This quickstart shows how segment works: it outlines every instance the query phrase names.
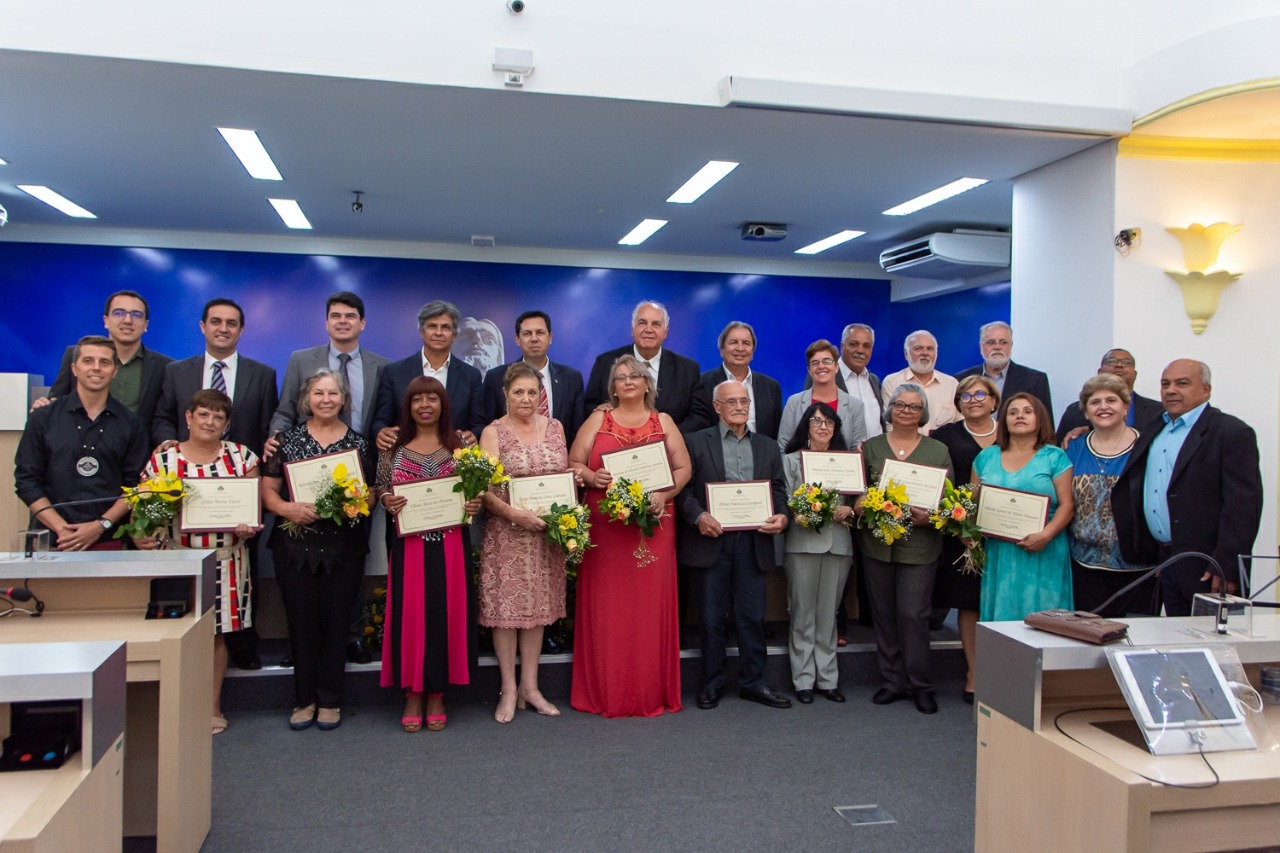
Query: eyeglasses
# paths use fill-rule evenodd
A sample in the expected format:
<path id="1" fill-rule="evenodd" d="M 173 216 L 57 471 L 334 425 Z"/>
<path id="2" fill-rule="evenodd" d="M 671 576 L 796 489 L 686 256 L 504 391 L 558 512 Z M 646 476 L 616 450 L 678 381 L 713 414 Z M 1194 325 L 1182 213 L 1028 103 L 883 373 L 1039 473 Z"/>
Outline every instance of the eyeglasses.
<path id="1" fill-rule="evenodd" d="M 629 380 L 634 382 L 638 382 L 646 378 L 644 374 L 636 373 L 629 373 L 625 374 L 618 374 L 614 376 L 614 383 Z"/>
<path id="2" fill-rule="evenodd" d="M 895 410 L 913 413 L 920 413 L 923 409 L 923 405 L 899 402 L 895 402 L 890 405 Z"/>
<path id="3" fill-rule="evenodd" d="M 721 405 L 735 407 L 748 408 L 750 404 L 750 399 L 746 397 L 737 398 L 722 399 L 714 401 Z"/>
<path id="4" fill-rule="evenodd" d="M 835 422 L 832 420 L 818 416 L 814 416 L 810 418 L 810 422 L 813 427 L 820 428 L 825 428 L 829 429 L 834 427 Z"/>
<path id="5" fill-rule="evenodd" d="M 833 358 L 828 357 L 824 358 L 818 359 L 813 359 L 808 362 L 810 367 L 825 366 L 829 366 L 834 365 L 835 362 Z"/>
<path id="6" fill-rule="evenodd" d="M 1133 367 L 1137 364 L 1133 359 L 1111 358 L 1106 358 L 1103 363 L 1106 366 L 1113 367 L 1117 366 L 1126 367 Z"/>
<path id="7" fill-rule="evenodd" d="M 981 402 L 987 399 L 989 395 L 984 391 L 966 392 L 961 394 L 960 397 L 961 402 L 967 402 L 974 400 Z"/>
<path id="8" fill-rule="evenodd" d="M 113 319 L 122 320 L 129 317 L 135 321 L 142 321 L 145 317 L 145 312 L 138 310 L 129 310 L 118 308 L 111 310 L 110 315 Z"/>

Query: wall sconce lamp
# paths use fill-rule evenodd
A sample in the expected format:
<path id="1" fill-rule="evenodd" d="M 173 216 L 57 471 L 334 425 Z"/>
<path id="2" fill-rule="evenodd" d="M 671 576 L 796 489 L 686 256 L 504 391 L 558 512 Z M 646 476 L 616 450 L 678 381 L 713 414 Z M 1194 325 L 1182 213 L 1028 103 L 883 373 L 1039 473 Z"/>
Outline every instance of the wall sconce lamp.
<path id="1" fill-rule="evenodd" d="M 1219 222 L 1208 226 L 1195 223 L 1185 228 L 1169 227 L 1164 230 L 1175 235 L 1182 244 L 1186 272 L 1166 270 L 1166 274 L 1177 282 L 1182 292 L 1186 312 L 1190 320 L 1193 333 L 1200 334 L 1206 329 L 1209 321 L 1216 313 L 1221 293 L 1225 286 L 1239 278 L 1243 273 L 1233 273 L 1223 270 L 1207 271 L 1216 263 L 1222 243 L 1226 238 L 1240 231 L 1242 226 Z"/>

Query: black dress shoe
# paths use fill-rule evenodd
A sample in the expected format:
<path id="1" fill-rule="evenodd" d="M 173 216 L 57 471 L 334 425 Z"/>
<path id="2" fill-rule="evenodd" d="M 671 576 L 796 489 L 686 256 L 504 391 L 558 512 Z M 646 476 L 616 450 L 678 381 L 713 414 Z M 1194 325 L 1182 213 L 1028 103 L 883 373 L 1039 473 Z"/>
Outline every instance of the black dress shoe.
<path id="1" fill-rule="evenodd" d="M 846 702 L 846 699 L 842 692 L 837 688 L 831 688 L 819 691 L 830 701 L 840 703 Z"/>
<path id="2" fill-rule="evenodd" d="M 286 653 L 281 659 L 278 666 L 282 668 L 293 668 L 294 662 L 290 653 Z"/>
<path id="3" fill-rule="evenodd" d="M 706 687 L 697 695 L 696 702 L 698 708 L 703 709 L 713 709 L 717 707 L 722 694 L 722 690 L 711 687 Z"/>
<path id="4" fill-rule="evenodd" d="M 885 705 L 893 703 L 902 698 L 905 695 L 889 688 L 885 687 L 877 691 L 872 698 L 873 703 L 879 705 Z"/>
<path id="5" fill-rule="evenodd" d="M 938 707 L 934 691 L 932 690 L 923 690 L 915 692 L 914 697 L 915 703 L 918 711 L 925 714 L 934 714 L 938 712 Z"/>
<path id="6" fill-rule="evenodd" d="M 974 691 L 964 690 L 962 694 L 963 701 L 967 704 L 972 705 L 974 704 Z"/>
<path id="7" fill-rule="evenodd" d="M 783 709 L 791 707 L 791 701 L 773 689 L 767 687 L 757 690 L 744 689 L 740 690 L 740 697 L 769 707 Z"/>
<path id="8" fill-rule="evenodd" d="M 346 650 L 347 660 L 352 663 L 359 664 L 367 664 L 372 662 L 372 655 L 367 645 L 361 639 L 353 639 L 348 642 Z"/>
<path id="9" fill-rule="evenodd" d="M 796 691 L 796 699 L 802 704 L 812 704 L 814 700 L 814 691 L 811 689 L 801 689 Z"/>
<path id="10" fill-rule="evenodd" d="M 243 670 L 260 670 L 263 666 L 260 658 L 256 651 L 250 652 L 242 652 L 232 656 L 232 664 L 237 668 Z"/>

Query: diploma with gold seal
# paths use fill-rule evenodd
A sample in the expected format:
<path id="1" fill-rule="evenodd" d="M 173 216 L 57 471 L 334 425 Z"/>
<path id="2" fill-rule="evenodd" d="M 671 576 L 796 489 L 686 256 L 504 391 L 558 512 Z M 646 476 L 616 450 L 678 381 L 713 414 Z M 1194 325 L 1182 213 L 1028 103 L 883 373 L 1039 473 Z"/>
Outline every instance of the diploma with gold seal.
<path id="1" fill-rule="evenodd" d="M 454 486 L 462 481 L 458 476 L 447 476 L 395 483 L 391 486 L 392 495 L 405 497 L 407 502 L 400 511 L 392 516 L 395 521 L 398 535 L 402 537 L 462 525 L 464 514 L 464 500 L 461 491 L 454 491 Z"/>
<path id="2" fill-rule="evenodd" d="M 1031 534 L 1042 531 L 1047 523 L 1050 498 L 1045 495 L 983 484 L 979 492 L 976 516 L 976 524 L 986 537 L 1016 542 Z"/>
<path id="3" fill-rule="evenodd" d="M 188 478 L 183 481 L 184 498 L 179 516 L 179 530 L 183 533 L 234 531 L 241 524 L 253 527 L 261 526 L 260 481 L 255 477 L 218 477 L 214 478 Z"/>
<path id="4" fill-rule="evenodd" d="M 767 480 L 753 481 L 718 482 L 706 484 L 707 510 L 724 530 L 755 530 L 765 524 L 774 513 L 771 482 Z"/>

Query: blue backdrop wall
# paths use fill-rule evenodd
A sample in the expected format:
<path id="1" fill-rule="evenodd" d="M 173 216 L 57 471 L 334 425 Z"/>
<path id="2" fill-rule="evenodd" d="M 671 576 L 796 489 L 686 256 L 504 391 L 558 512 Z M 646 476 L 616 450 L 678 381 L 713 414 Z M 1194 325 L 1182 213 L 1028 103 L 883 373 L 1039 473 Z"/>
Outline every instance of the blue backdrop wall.
<path id="1" fill-rule="evenodd" d="M 368 325 L 362 343 L 366 348 L 397 360 L 420 348 L 415 315 L 421 304 L 434 298 L 454 301 L 464 317 L 491 321 L 465 324 L 475 332 L 454 351 L 468 360 L 512 360 L 518 352 L 512 340 L 515 316 L 537 307 L 553 317 L 552 358 L 588 372 L 596 353 L 629 342 L 630 311 L 641 298 L 662 301 L 673 316 L 667 347 L 698 360 L 705 370 L 719 363 L 715 338 L 730 319 L 751 322 L 760 340 L 754 368 L 778 379 L 787 395 L 801 389 L 805 375 L 803 348 L 821 336 L 836 342 L 846 322 L 866 322 L 878 331 L 871 369 L 881 375 L 903 368 L 902 340 L 913 329 L 928 328 L 940 338 L 940 369 L 953 373 L 978 361 L 977 327 L 985 321 L 1010 318 L 1008 283 L 904 304 L 891 304 L 887 281 L 637 270 L 222 251 L 0 243 L 0 285 L 10 309 L 0 320 L 6 346 L 0 371 L 41 373 L 51 382 L 65 347 L 84 334 L 101 333 L 102 300 L 113 291 L 130 288 L 144 294 L 152 308 L 145 344 L 178 359 L 202 351 L 198 321 L 205 300 L 229 296 L 244 307 L 247 324 L 240 351 L 283 372 L 290 351 L 324 342 L 324 297 L 336 290 L 352 290 L 366 300 Z M 501 356 L 492 340 L 494 326 L 500 334 Z"/>

